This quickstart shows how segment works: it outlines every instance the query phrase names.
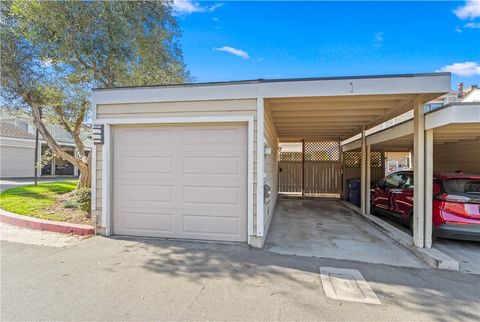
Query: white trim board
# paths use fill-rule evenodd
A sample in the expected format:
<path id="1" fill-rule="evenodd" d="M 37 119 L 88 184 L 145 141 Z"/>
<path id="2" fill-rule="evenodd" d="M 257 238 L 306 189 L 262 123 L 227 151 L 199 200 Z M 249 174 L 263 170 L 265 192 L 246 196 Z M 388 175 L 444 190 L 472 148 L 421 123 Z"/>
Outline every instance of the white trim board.
<path id="1" fill-rule="evenodd" d="M 413 119 L 412 119 L 389 128 L 372 134 L 366 137 L 367 145 L 370 145 L 380 143 L 412 134 L 414 129 L 413 124 Z"/>
<path id="2" fill-rule="evenodd" d="M 102 217 L 101 221 L 102 227 L 106 227 L 106 236 L 112 235 L 113 229 L 111 205 L 112 191 L 112 158 L 111 154 L 112 134 L 112 126 L 117 125 L 146 124 L 175 124 L 208 123 L 247 123 L 248 129 L 248 144 L 247 169 L 248 173 L 247 178 L 247 240 L 250 241 L 250 236 L 254 234 L 253 227 L 253 193 L 254 189 L 253 178 L 254 134 L 254 119 L 253 115 L 242 115 L 240 116 L 223 116 L 201 117 L 148 118 L 134 119 L 121 119 L 97 120 L 93 124 L 104 124 L 104 144 L 102 148 L 103 157 L 102 162 Z M 96 172 L 92 172 L 92 183 L 96 178 Z"/>
<path id="3" fill-rule="evenodd" d="M 473 123 L 480 123 L 480 104 L 471 103 L 473 104 L 469 105 L 453 105 L 448 107 L 433 111 L 425 115 L 425 129 L 427 130 L 439 127 L 450 124 Z"/>

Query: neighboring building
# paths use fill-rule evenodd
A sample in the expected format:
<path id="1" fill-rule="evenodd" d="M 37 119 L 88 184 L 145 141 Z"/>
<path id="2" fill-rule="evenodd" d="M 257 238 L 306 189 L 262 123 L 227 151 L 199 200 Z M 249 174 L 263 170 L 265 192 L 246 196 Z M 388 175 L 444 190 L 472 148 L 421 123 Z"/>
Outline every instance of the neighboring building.
<path id="1" fill-rule="evenodd" d="M 26 115 L 4 108 L 1 113 L 0 120 L 0 178 L 14 178 L 33 177 L 35 166 L 35 134 L 36 130 L 32 120 Z M 36 170 L 38 176 L 78 176 L 78 171 L 72 164 L 57 157 L 52 156 L 48 162 L 42 167 Z M 75 152 L 75 145 L 73 139 L 70 135 L 62 126 L 54 124 L 47 124 L 48 129 L 56 141 L 69 153 L 73 155 Z M 88 152 L 91 149 L 90 128 L 84 127 L 81 136 Z M 42 160 L 42 156 L 47 152 L 48 148 L 47 143 L 40 137 L 38 155 L 38 161 Z"/>

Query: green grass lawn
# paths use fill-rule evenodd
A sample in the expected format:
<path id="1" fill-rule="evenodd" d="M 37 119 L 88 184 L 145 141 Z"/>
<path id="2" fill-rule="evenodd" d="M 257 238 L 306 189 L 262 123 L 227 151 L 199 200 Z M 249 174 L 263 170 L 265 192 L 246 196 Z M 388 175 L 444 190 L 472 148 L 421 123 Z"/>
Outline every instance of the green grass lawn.
<path id="1" fill-rule="evenodd" d="M 56 202 L 55 196 L 61 195 L 75 190 L 78 182 L 74 180 L 69 181 L 49 182 L 39 183 L 37 186 L 31 185 L 22 186 L 6 190 L 0 193 L 0 208 L 17 214 L 50 220 L 63 221 L 64 217 L 54 213 L 49 213 L 48 208 Z"/>

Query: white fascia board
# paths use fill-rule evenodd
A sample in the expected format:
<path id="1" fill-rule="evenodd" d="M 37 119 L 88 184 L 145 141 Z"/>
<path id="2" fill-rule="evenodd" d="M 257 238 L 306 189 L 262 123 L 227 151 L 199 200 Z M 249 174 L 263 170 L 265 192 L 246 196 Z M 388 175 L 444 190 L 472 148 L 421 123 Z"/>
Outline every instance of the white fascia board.
<path id="1" fill-rule="evenodd" d="M 367 145 L 375 144 L 383 142 L 402 137 L 408 135 L 413 134 L 414 127 L 413 126 L 413 119 L 408 121 L 404 122 L 386 129 L 367 136 Z"/>
<path id="2" fill-rule="evenodd" d="M 473 103 L 466 105 L 465 104 L 459 105 L 453 105 L 433 111 L 425 115 L 425 128 L 426 130 L 435 128 L 450 124 L 473 123 L 480 123 L 480 103 Z"/>
<path id="3" fill-rule="evenodd" d="M 357 140 L 350 142 L 346 144 L 342 145 L 342 151 L 345 152 L 358 149 L 361 148 L 361 139 L 357 139 Z"/>
<path id="4" fill-rule="evenodd" d="M 107 104 L 120 104 L 158 102 L 210 100 L 237 99 L 290 97 L 341 96 L 405 94 L 447 93 L 450 89 L 450 75 L 444 73 L 436 74 L 405 76 L 382 76 L 342 78 L 332 78 L 313 80 L 290 80 L 255 82 L 240 84 L 236 83 L 212 84 L 207 84 L 142 88 L 120 88 L 104 89 L 93 91 L 93 99 L 94 105 Z"/>
<path id="5" fill-rule="evenodd" d="M 398 77 L 354 78 L 317 80 L 290 82 L 277 82 L 263 83 L 259 84 L 260 95 L 267 98 L 284 97 L 334 96 L 378 95 L 401 94 L 417 94 L 440 93 L 447 93 L 450 89 L 450 75 L 444 74 L 437 75 L 413 76 Z"/>

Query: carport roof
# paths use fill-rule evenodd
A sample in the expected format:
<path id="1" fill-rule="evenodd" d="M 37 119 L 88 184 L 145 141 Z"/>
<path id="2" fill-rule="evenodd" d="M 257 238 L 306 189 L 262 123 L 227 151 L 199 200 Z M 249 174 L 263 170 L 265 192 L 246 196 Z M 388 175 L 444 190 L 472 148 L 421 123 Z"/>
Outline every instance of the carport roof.
<path id="1" fill-rule="evenodd" d="M 169 84 L 150 85 L 130 86 L 124 86 L 102 87 L 91 89 L 94 91 L 109 90 L 124 89 L 147 88 L 177 87 L 214 86 L 248 84 L 270 83 L 285 82 L 297 82 L 314 81 L 337 80 L 373 79 L 390 78 L 406 78 L 432 76 L 446 76 L 450 77 L 452 73 L 446 72 L 439 72 L 435 73 L 421 73 L 399 74 L 369 75 L 345 76 L 314 77 L 296 78 L 261 79 L 240 80 L 228 81 L 206 82 L 191 83 Z"/>
<path id="2" fill-rule="evenodd" d="M 458 102 L 445 105 L 440 108 L 426 112 L 425 129 L 433 129 L 434 137 L 434 144 L 454 143 L 459 141 L 480 139 L 480 103 L 476 102 L 470 102 L 466 103 Z M 413 147 L 413 118 L 366 136 L 367 145 L 372 145 L 375 150 L 398 151 L 410 151 Z M 361 144 L 360 140 L 356 140 L 343 145 L 343 151 L 356 150 L 360 148 Z"/>

